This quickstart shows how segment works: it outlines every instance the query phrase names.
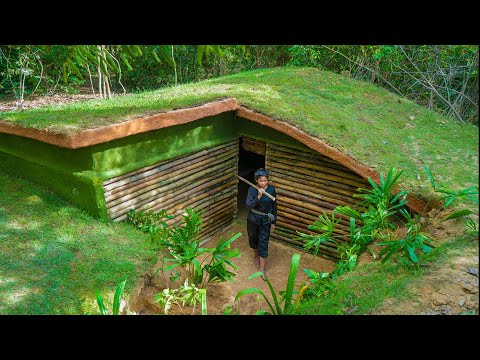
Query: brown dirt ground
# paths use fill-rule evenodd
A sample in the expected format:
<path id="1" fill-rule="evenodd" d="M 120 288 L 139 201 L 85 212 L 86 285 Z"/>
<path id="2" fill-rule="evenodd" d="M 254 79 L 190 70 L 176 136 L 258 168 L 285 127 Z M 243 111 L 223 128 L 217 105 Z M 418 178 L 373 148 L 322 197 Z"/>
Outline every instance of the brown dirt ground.
<path id="1" fill-rule="evenodd" d="M 442 264 L 433 264 L 422 278 L 420 282 L 409 289 L 413 294 L 408 300 L 388 299 L 373 313 L 380 315 L 457 315 L 462 313 L 475 311 L 475 314 L 479 315 L 479 279 L 478 274 L 479 264 L 478 238 L 476 238 L 477 247 L 466 251 L 459 255 L 455 255 Z M 462 220 L 456 219 L 440 223 L 440 219 L 446 216 L 454 210 L 449 209 L 441 211 L 434 209 L 428 215 L 431 219 L 426 231 L 440 242 L 446 239 L 458 236 L 464 233 L 465 227 Z"/>
<path id="2" fill-rule="evenodd" d="M 272 302 L 271 293 L 266 282 L 259 277 L 251 280 L 246 279 L 252 274 L 256 272 L 258 268 L 253 264 L 253 256 L 252 251 L 249 247 L 246 232 L 246 225 L 234 224 L 232 228 L 220 235 L 213 238 L 202 246 L 213 247 L 221 237 L 224 238 L 238 232 L 243 234 L 231 244 L 231 248 L 238 248 L 241 256 L 231 260 L 238 268 L 233 282 L 211 284 L 207 285 L 207 306 L 209 315 L 222 315 L 228 305 L 233 305 L 233 310 L 242 315 L 253 315 L 259 310 L 269 310 L 264 298 L 256 294 L 245 295 L 234 304 L 234 298 L 238 291 L 251 287 L 256 287 L 262 290 Z M 307 268 L 317 271 L 328 272 L 333 270 L 334 265 L 332 261 L 310 255 L 271 239 L 269 245 L 269 254 L 266 264 L 267 274 L 278 296 L 278 291 L 285 290 L 293 254 L 297 253 L 301 254 L 300 265 L 297 273 L 295 290 L 307 277 L 303 269 Z M 139 314 L 163 314 L 163 308 L 153 302 L 153 295 L 159 292 L 166 287 L 177 288 L 184 282 L 180 279 L 172 283 L 165 274 L 159 273 L 157 274 L 153 271 L 143 279 L 143 284 L 139 286 L 133 294 L 129 302 L 128 309 Z M 173 305 L 169 314 L 182 314 L 178 307 Z M 184 314 L 192 314 L 191 309 L 184 308 Z M 157 263 L 155 270 L 161 264 Z M 199 313 L 198 306 L 195 313 Z"/>
<path id="3" fill-rule="evenodd" d="M 80 94 L 57 94 L 50 96 L 34 96 L 31 98 L 27 98 L 22 104 L 18 101 L 14 99 L 10 96 L 0 100 L 0 112 L 27 109 L 32 109 L 37 108 L 48 105 L 57 105 L 70 103 L 75 102 L 82 101 L 95 98 L 89 89 L 82 89 Z"/>

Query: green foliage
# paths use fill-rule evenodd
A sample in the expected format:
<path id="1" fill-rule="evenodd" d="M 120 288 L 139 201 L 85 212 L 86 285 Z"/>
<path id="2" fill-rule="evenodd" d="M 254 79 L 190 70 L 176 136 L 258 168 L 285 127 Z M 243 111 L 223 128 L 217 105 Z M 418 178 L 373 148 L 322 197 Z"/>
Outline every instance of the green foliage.
<path id="1" fill-rule="evenodd" d="M 157 302 L 164 307 L 164 312 L 166 315 L 174 303 L 180 308 L 183 313 L 183 307 L 187 305 L 192 307 L 192 314 L 194 314 L 197 302 L 201 304 L 201 311 L 202 315 L 207 315 L 207 306 L 206 289 L 198 289 L 194 284 L 188 285 L 188 279 L 185 279 L 184 284 L 177 289 L 165 289 L 161 292 L 154 295 L 154 302 Z"/>
<path id="2" fill-rule="evenodd" d="M 307 252 L 313 248 L 313 253 L 315 257 L 317 255 L 321 244 L 327 242 L 331 242 L 338 245 L 338 243 L 332 238 L 332 234 L 335 229 L 336 224 L 341 220 L 339 219 L 335 220 L 334 214 L 333 212 L 331 220 L 324 211 L 323 216 L 321 214 L 318 216 L 319 220 L 315 220 L 314 224 L 308 225 L 308 229 L 316 231 L 321 231 L 321 234 L 308 234 L 297 231 L 298 235 L 299 235 L 297 239 L 304 239 L 304 248 Z"/>
<path id="3" fill-rule="evenodd" d="M 479 65 L 478 45 L 415 45 L 411 46 L 395 45 L 295 45 L 289 48 L 291 58 L 288 64 L 295 66 L 310 66 L 334 72 L 373 83 L 440 112 L 446 113 L 458 121 L 478 124 L 478 69 Z"/>
<path id="4" fill-rule="evenodd" d="M 292 257 L 286 290 L 283 292 L 283 296 L 279 299 L 267 275 L 265 275 L 265 279 L 269 288 L 273 301 L 273 305 L 266 296 L 263 291 L 257 288 L 249 288 L 239 291 L 236 295 L 234 301 L 236 301 L 242 296 L 255 293 L 261 295 L 265 300 L 271 312 L 261 310 L 256 313 L 264 316 L 264 314 L 271 315 L 282 315 L 288 313 L 292 306 L 292 299 L 294 292 L 294 286 L 300 260 L 300 255 L 295 253 Z M 263 272 L 256 272 L 248 277 L 249 280 L 257 277 L 264 276 Z M 281 302 L 284 302 L 284 308 L 281 307 Z"/>
<path id="5" fill-rule="evenodd" d="M 461 209 L 463 210 L 459 210 L 452 213 L 442 219 L 441 222 L 448 220 L 466 216 L 475 213 L 469 209 Z"/>
<path id="6" fill-rule="evenodd" d="M 479 202 L 478 197 L 479 192 L 478 190 L 478 186 L 466 188 L 467 189 L 454 190 L 444 184 L 438 185 L 435 181 L 432 174 L 427 166 L 425 166 L 425 170 L 429 178 L 431 184 L 435 192 L 440 193 L 444 201 L 443 207 L 446 208 L 451 205 L 455 200 L 460 199 L 466 199 L 474 201 L 478 205 Z"/>
<path id="7" fill-rule="evenodd" d="M 418 258 L 415 252 L 417 249 L 425 253 L 430 253 L 433 246 L 430 242 L 431 240 L 427 234 L 421 232 L 420 220 L 419 216 L 412 217 L 406 210 L 402 209 L 401 213 L 407 221 L 405 225 L 407 226 L 406 236 L 400 239 L 396 239 L 392 241 L 379 242 L 374 245 L 381 246 L 386 246 L 379 253 L 380 258 L 386 254 L 386 256 L 382 258 L 382 263 L 384 263 L 393 255 L 399 253 L 404 256 L 400 256 L 399 260 L 403 263 L 408 266 L 412 264 L 417 266 Z"/>
<path id="8" fill-rule="evenodd" d="M 307 279 L 302 286 L 298 296 L 297 296 L 295 304 L 301 303 L 299 302 L 308 300 L 312 298 L 319 298 L 322 296 L 328 295 L 329 291 L 335 286 L 334 282 L 335 280 L 332 276 L 332 274 L 327 272 L 317 272 L 313 270 L 305 269 L 304 270 L 308 277 L 308 281 Z"/>
<path id="9" fill-rule="evenodd" d="M 138 283 L 142 276 L 154 266 L 156 258 L 155 252 L 141 244 L 149 238 L 143 233 L 124 223 L 104 222 L 94 218 L 63 200 L 49 189 L 21 178 L 9 176 L 0 171 L 0 266 L 3 279 L 16 279 L 1 284 L 0 299 L 0 314 L 57 315 L 99 313 L 94 294 L 95 288 L 103 292 L 105 304 L 110 310 L 115 289 L 120 282 L 127 279 L 125 291 Z M 104 293 L 113 286 L 111 293 Z"/>
<path id="10" fill-rule="evenodd" d="M 238 269 L 229 259 L 240 256 L 238 249 L 230 249 L 232 242 L 242 235 L 239 233 L 233 235 L 228 239 L 220 239 L 215 248 L 206 248 L 200 247 L 200 240 L 198 236 L 202 228 L 202 220 L 200 215 L 193 209 L 186 209 L 183 218 L 183 226 L 177 226 L 169 227 L 163 222 L 159 228 L 155 227 L 159 221 L 165 217 L 166 212 L 161 212 L 157 214 L 148 213 L 134 213 L 135 211 L 130 214 L 130 219 L 134 219 L 136 226 L 142 227 L 146 231 L 150 232 L 153 238 L 152 242 L 161 248 L 165 248 L 169 251 L 169 255 L 162 260 L 166 265 L 156 271 L 170 271 L 180 266 L 187 270 L 189 278 L 193 285 L 203 288 L 208 283 L 231 281 L 235 275 L 232 271 L 228 270 L 227 266 L 233 269 Z M 178 277 L 179 273 L 177 270 L 174 278 Z"/>
<path id="11" fill-rule="evenodd" d="M 123 294 L 126 283 L 126 280 L 122 282 L 117 286 L 113 301 L 112 314 L 113 315 L 119 315 L 120 313 L 120 307 Z M 101 293 L 97 290 L 95 292 L 95 296 L 101 315 L 109 315 L 109 311 L 108 310 L 105 306 L 103 301 L 103 297 Z"/>
<path id="12" fill-rule="evenodd" d="M 370 226 L 379 230 L 389 228 L 395 229 L 395 227 L 389 219 L 403 206 L 407 203 L 406 199 L 407 191 L 401 191 L 395 195 L 390 192 L 402 173 L 403 170 L 395 174 L 395 168 L 391 167 L 385 179 L 383 173 L 380 173 L 380 180 L 378 185 L 371 179 L 369 177 L 368 182 L 372 185 L 373 189 L 358 188 L 359 194 L 352 195 L 363 200 L 357 205 L 368 208 L 363 214 L 364 221 L 370 225 Z"/>
<path id="13" fill-rule="evenodd" d="M 402 262 L 387 262 L 380 267 L 378 262 L 372 262 L 361 264 L 357 270 L 333 282 L 334 286 L 330 287 L 325 293 L 317 297 L 304 297 L 300 303 L 291 309 L 291 314 L 298 315 L 339 315 L 346 314 L 371 315 L 379 313 L 379 307 L 383 313 L 397 314 L 401 311 L 396 308 L 389 309 L 385 307 L 385 299 L 394 304 L 405 301 L 409 302 L 418 300 L 418 290 L 424 286 L 423 279 L 426 272 L 430 273 L 439 267 L 447 266 L 452 257 L 468 253 L 478 257 L 478 238 L 470 235 L 447 240 L 438 244 L 429 254 L 422 257 L 420 266 L 406 268 Z"/>
<path id="14" fill-rule="evenodd" d="M 158 249 L 162 246 L 158 240 L 160 238 L 164 237 L 164 232 L 167 231 L 167 223 L 163 220 L 168 220 L 173 218 L 172 214 L 168 216 L 166 210 L 163 209 L 158 212 L 138 210 L 132 209 L 128 212 L 126 222 L 131 224 L 138 229 L 142 231 L 150 234 L 150 241 L 153 248 Z"/>

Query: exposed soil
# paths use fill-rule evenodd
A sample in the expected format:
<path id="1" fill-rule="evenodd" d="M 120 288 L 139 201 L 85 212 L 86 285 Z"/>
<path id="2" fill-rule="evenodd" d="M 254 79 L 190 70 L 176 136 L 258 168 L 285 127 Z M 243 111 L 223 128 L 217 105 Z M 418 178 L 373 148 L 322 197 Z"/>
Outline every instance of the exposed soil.
<path id="1" fill-rule="evenodd" d="M 455 315 L 470 312 L 479 315 L 479 264 L 478 239 L 476 239 L 476 248 L 464 251 L 461 255 L 455 255 L 442 264 L 433 264 L 422 278 L 419 285 L 414 285 L 409 289 L 413 294 L 408 300 L 388 299 L 373 313 L 380 315 L 437 315 L 441 314 L 448 315 Z M 448 215 L 453 210 L 449 209 L 441 211 L 434 209 L 428 214 L 432 219 L 426 231 L 437 239 L 450 239 L 464 233 L 465 227 L 462 220 L 456 219 L 440 223 L 440 219 Z"/>
<path id="2" fill-rule="evenodd" d="M 479 267 L 478 254 L 478 248 L 461 255 L 454 257 L 444 265 L 439 267 L 433 267 L 426 275 L 422 277 L 421 284 L 417 285 L 410 290 L 415 294 L 407 300 L 403 301 L 399 301 L 395 299 L 386 299 L 383 305 L 375 311 L 375 314 L 382 315 L 410 315 L 414 314 L 429 315 L 457 315 L 462 313 L 475 311 L 475 315 L 479 313 L 479 295 L 478 290 L 479 282 L 478 271 Z"/>
<path id="3" fill-rule="evenodd" d="M 26 99 L 23 103 L 10 97 L 6 97 L 0 100 L 0 112 L 8 111 L 19 110 L 33 109 L 48 105 L 57 105 L 64 104 L 96 98 L 90 91 L 90 93 L 68 94 L 61 94 L 49 96 L 43 96 L 33 97 L 30 99 Z"/>
<path id="4" fill-rule="evenodd" d="M 207 285 L 207 299 L 208 315 L 222 315 L 228 305 L 233 305 L 233 310 L 242 315 L 253 315 L 259 310 L 269 310 L 264 298 L 256 294 L 243 295 L 234 305 L 234 298 L 238 291 L 251 287 L 256 287 L 262 290 L 268 298 L 272 301 L 271 293 L 266 282 L 259 277 L 251 280 L 246 279 L 252 274 L 259 270 L 253 263 L 253 254 L 248 244 L 248 238 L 246 232 L 246 226 L 234 224 L 232 228 L 220 235 L 213 238 L 202 246 L 207 247 L 213 247 L 221 237 L 225 238 L 240 231 L 243 235 L 233 242 L 231 248 L 238 248 L 242 257 L 231 260 L 238 268 L 233 282 L 211 284 Z M 289 272 L 292 255 L 296 253 L 301 254 L 300 265 L 297 273 L 295 289 L 308 278 L 303 269 L 307 268 L 317 271 L 328 272 L 333 270 L 334 265 L 332 261 L 306 254 L 301 251 L 283 244 L 271 239 L 269 245 L 269 254 L 266 264 L 267 274 L 278 296 L 278 291 L 285 290 Z M 174 282 L 169 281 L 167 274 L 152 272 L 146 275 L 141 286 L 136 289 L 129 302 L 128 309 L 139 314 L 163 314 L 163 308 L 157 304 L 153 302 L 153 295 L 161 291 L 165 288 L 177 288 L 182 285 L 184 280 L 180 279 Z M 181 310 L 174 305 L 168 314 L 182 314 Z M 191 314 L 193 310 L 185 308 L 183 314 Z M 195 313 L 200 313 L 198 305 Z M 162 264 L 158 263 L 154 271 Z"/>

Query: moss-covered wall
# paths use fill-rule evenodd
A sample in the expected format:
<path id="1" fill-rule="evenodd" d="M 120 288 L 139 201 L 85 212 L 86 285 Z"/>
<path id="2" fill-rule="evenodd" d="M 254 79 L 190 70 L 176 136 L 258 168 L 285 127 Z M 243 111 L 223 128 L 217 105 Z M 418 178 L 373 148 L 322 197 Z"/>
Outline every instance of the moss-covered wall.
<path id="1" fill-rule="evenodd" d="M 71 149 L 66 149 L 32 139 L 8 134 L 0 133 L 0 169 L 7 173 L 26 178 L 45 185 L 62 196 L 67 200 L 92 214 L 97 214 L 101 208 L 98 204 L 98 195 L 93 185 L 93 180 L 85 173 L 93 168 L 93 162 L 91 154 L 91 148 Z"/>
<path id="2" fill-rule="evenodd" d="M 72 203 L 101 219 L 108 219 L 104 198 L 103 181 L 161 161 L 205 149 L 234 139 L 238 136 L 237 125 L 232 111 L 202 119 L 185 124 L 134 135 L 90 147 L 77 149 L 65 149 L 35 140 L 8 134 L 0 134 L 0 169 L 8 173 L 30 179 L 45 185 Z"/>
<path id="3" fill-rule="evenodd" d="M 147 132 L 97 145 L 91 147 L 93 164 L 93 171 L 97 172 L 97 176 L 103 181 L 143 167 L 151 165 L 164 160 L 199 151 L 234 139 L 238 136 L 233 112 L 227 112 L 215 116 L 197 120 L 189 123 Z"/>

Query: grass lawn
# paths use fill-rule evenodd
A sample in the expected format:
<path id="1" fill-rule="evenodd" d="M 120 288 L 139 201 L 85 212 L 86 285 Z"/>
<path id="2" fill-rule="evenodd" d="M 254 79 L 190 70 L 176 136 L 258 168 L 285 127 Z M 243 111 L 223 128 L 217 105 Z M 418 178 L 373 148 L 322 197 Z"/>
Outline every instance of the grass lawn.
<path id="1" fill-rule="evenodd" d="M 144 246 L 146 235 L 127 224 L 119 223 L 102 223 L 67 203 L 45 188 L 22 179 L 12 177 L 0 172 L 0 314 L 82 314 L 89 313 L 98 314 L 98 310 L 94 297 L 94 290 L 101 290 L 110 310 L 116 285 L 127 278 L 126 295 L 133 289 L 142 275 L 153 266 L 156 257 L 153 251 Z"/>
<path id="2" fill-rule="evenodd" d="M 62 133 L 70 133 L 120 122 L 154 113 L 196 105 L 228 97 L 235 97 L 240 104 L 277 119 L 285 121 L 326 142 L 360 162 L 384 173 L 392 166 L 405 171 L 399 183 L 401 187 L 427 199 L 431 198 L 432 192 L 424 166 L 429 167 L 438 183 L 457 189 L 478 185 L 478 154 L 479 136 L 478 127 L 471 125 L 462 125 L 449 118 L 429 110 L 375 85 L 313 68 L 279 68 L 254 70 L 189 84 L 152 91 L 115 97 L 111 100 L 92 100 L 64 105 L 49 106 L 20 112 L 16 111 L 0 113 L 0 120 L 29 127 Z"/>

